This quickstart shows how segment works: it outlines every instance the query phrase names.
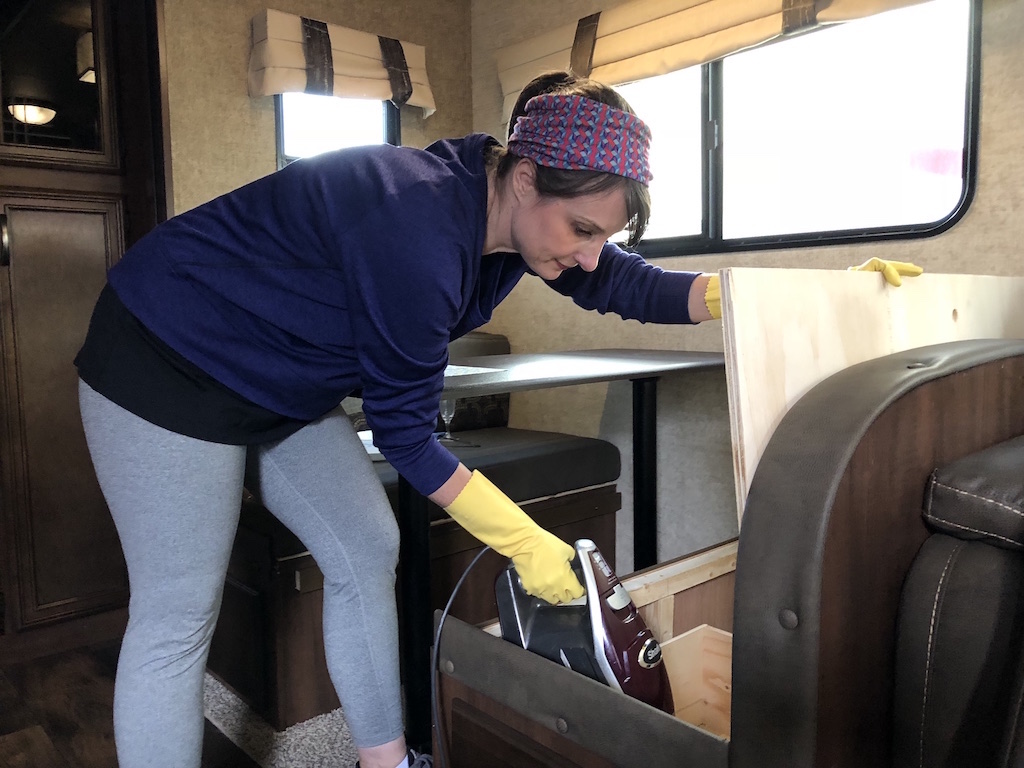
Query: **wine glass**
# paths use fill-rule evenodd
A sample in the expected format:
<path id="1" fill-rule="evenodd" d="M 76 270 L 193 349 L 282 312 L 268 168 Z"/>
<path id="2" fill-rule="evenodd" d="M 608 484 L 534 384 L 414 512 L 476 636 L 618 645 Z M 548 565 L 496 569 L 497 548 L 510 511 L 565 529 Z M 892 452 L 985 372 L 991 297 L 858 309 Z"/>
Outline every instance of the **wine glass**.
<path id="1" fill-rule="evenodd" d="M 450 442 L 455 440 L 451 433 L 450 427 L 451 421 L 456 413 L 457 403 L 457 398 L 451 397 L 443 397 L 440 402 L 440 414 L 445 430 L 444 435 L 438 438 L 443 442 Z"/>
<path id="2" fill-rule="evenodd" d="M 440 414 L 445 430 L 444 434 L 439 436 L 438 440 L 443 443 L 455 444 L 459 444 L 465 447 L 480 447 L 469 441 L 452 435 L 450 426 L 456 412 L 458 404 L 457 398 L 453 397 L 442 397 L 440 404 Z"/>

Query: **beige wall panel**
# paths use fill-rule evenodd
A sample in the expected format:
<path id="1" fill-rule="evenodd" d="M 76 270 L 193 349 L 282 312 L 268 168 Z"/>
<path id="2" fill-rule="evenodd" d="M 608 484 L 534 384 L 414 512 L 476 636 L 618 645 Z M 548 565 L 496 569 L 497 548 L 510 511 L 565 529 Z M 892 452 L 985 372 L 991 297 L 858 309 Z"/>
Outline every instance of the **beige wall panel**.
<path id="1" fill-rule="evenodd" d="M 714 271 L 731 266 L 842 269 L 873 256 L 917 262 L 929 272 L 1024 275 L 1024 218 L 1018 214 L 1024 195 L 1024 46 L 1024 0 L 986 0 L 983 5 L 983 46 L 980 153 L 977 194 L 965 217 L 943 235 L 924 239 L 880 242 L 871 244 L 658 259 L 658 265 L 668 269 Z M 723 350 L 721 323 L 711 322 L 696 327 L 664 328 L 600 317 L 582 311 L 535 280 L 525 279 L 497 311 L 487 330 L 508 334 L 514 351 L 530 352 L 593 347 L 626 347 Z M 659 437 L 659 514 L 662 520 L 660 559 L 713 543 L 729 517 L 736 521 L 731 461 L 716 464 L 683 442 L 667 442 Z M 500 5 L 483 0 L 473 0 L 474 129 L 501 133 L 501 94 L 492 50 L 550 27 L 611 6 L 598 0 L 550 4 L 536 0 Z M 519 427 L 557 423 L 560 430 L 592 434 L 631 409 L 628 388 L 600 387 L 514 396 L 512 413 Z M 710 414 L 694 413 L 690 404 L 666 403 L 664 391 L 658 418 L 680 434 L 689 434 L 705 426 Z M 692 384 L 711 391 L 690 394 L 706 403 L 722 403 L 726 398 L 723 379 Z M 620 541 L 627 542 L 631 528 L 631 501 L 626 495 L 620 522 Z M 720 421 L 712 426 L 719 436 L 729 432 L 728 415 L 712 408 Z M 621 546 L 616 553 L 623 572 L 632 557 Z M 627 455 L 629 439 L 608 433 Z"/>
<path id="2" fill-rule="evenodd" d="M 276 141 L 273 97 L 249 98 L 246 85 L 250 40 L 250 18 L 268 5 L 257 0 L 162 0 L 163 10 L 174 212 L 181 212 L 276 170 Z M 428 119 L 416 108 L 403 108 L 403 144 L 421 147 L 438 138 L 461 135 L 471 130 L 470 0 L 383 3 L 366 0 L 277 0 L 269 7 L 427 46 L 427 70 L 438 111 Z"/>
<path id="3" fill-rule="evenodd" d="M 732 435 L 737 519 L 741 519 L 750 482 L 769 439 L 790 407 L 820 381 L 848 366 L 897 352 L 955 340 L 994 338 L 1024 338 L 1024 277 L 930 274 L 904 280 L 902 287 L 890 287 L 879 274 L 813 270 L 729 269 L 721 272 L 730 417 Z M 772 310 L 781 302 L 789 311 L 779 314 Z"/>

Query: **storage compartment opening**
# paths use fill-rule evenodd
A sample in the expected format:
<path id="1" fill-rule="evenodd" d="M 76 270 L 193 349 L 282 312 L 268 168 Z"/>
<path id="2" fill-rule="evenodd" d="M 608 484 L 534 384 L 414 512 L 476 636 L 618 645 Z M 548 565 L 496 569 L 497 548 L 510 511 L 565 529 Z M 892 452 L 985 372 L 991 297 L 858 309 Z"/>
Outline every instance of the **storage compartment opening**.
<path id="1" fill-rule="evenodd" d="M 734 541 L 653 569 L 628 576 L 622 582 L 647 625 L 661 644 L 664 662 L 672 691 L 675 717 L 720 739 L 729 740 L 731 731 L 732 669 L 732 633 L 715 625 L 720 624 L 731 628 L 735 563 L 737 545 Z M 501 631 L 497 621 L 479 627 L 492 636 L 501 637 Z"/>
<path id="2" fill-rule="evenodd" d="M 668 715 L 529 652 L 502 640 L 498 622 L 474 627 L 457 620 L 443 629 L 441 647 L 442 717 L 448 725 L 449 746 L 457 742 L 453 766 L 485 764 L 466 742 L 498 764 L 507 752 L 493 728 L 460 716 L 458 726 L 471 732 L 453 736 L 451 730 L 459 706 L 465 706 L 516 728 L 516 743 L 556 755 L 509 765 L 536 766 L 586 766 L 595 768 L 634 765 L 642 752 L 644 764 L 659 768 L 677 768 L 679 755 L 687 755 L 687 763 L 704 768 L 726 768 L 731 740 L 732 650 L 737 542 L 733 540 L 625 577 L 620 582 L 662 648 L 665 670 L 673 689 L 674 711 Z M 659 744 L 657 751 L 646 754 L 648 744 Z"/>
<path id="3" fill-rule="evenodd" d="M 732 634 L 704 623 L 662 643 L 663 658 L 668 672 L 674 700 L 675 717 L 724 739 L 730 738 L 732 675 Z"/>

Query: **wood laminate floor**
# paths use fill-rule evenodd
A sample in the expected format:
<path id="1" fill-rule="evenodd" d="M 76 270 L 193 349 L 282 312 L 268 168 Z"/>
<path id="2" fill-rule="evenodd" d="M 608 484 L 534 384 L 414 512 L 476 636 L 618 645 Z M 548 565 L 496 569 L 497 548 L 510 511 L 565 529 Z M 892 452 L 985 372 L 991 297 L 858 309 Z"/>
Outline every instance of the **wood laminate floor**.
<path id="1" fill-rule="evenodd" d="M 114 676 L 119 643 L 113 642 L 16 664 L 4 665 L 0 661 L 0 768 L 116 768 L 117 764 L 113 740 L 112 711 Z M 207 721 L 201 768 L 258 768 L 260 767 Z"/>

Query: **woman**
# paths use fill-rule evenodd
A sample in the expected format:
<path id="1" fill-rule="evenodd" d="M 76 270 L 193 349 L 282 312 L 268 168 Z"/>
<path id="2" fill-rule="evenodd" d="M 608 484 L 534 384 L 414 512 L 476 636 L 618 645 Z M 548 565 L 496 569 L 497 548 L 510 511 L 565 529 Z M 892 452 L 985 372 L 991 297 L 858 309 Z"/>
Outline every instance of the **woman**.
<path id="1" fill-rule="evenodd" d="M 405 751 L 399 684 L 394 586 L 398 536 L 394 516 L 362 444 L 338 404 L 357 388 L 377 447 L 399 472 L 475 536 L 513 559 L 528 591 L 552 602 L 574 599 L 584 591 L 568 567 L 573 548 L 541 529 L 478 472 L 472 473 L 433 437 L 449 341 L 483 324 L 523 275 L 533 273 L 586 308 L 652 322 L 689 323 L 717 316 L 716 277 L 660 269 L 605 241 L 625 227 L 637 243 L 649 216 L 648 129 L 612 89 L 558 72 L 525 88 L 506 150 L 484 134 L 436 143 L 424 150 L 379 146 L 339 151 L 304 160 L 165 222 L 140 241 L 111 269 L 78 358 L 82 417 L 94 465 L 121 539 L 131 581 L 130 617 L 119 658 L 114 705 L 115 735 L 120 766 L 199 766 L 203 725 L 203 674 L 238 518 L 243 482 L 304 542 L 323 572 L 326 659 L 364 768 L 428 764 Z"/>

